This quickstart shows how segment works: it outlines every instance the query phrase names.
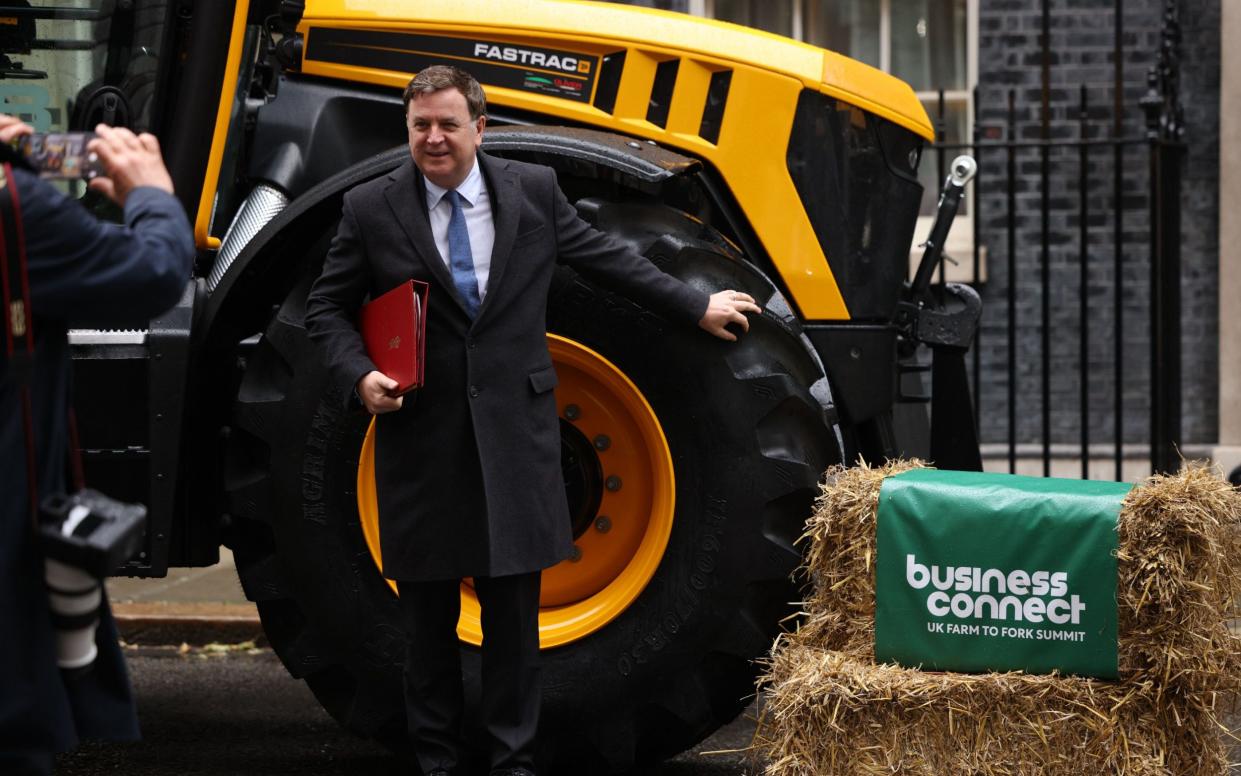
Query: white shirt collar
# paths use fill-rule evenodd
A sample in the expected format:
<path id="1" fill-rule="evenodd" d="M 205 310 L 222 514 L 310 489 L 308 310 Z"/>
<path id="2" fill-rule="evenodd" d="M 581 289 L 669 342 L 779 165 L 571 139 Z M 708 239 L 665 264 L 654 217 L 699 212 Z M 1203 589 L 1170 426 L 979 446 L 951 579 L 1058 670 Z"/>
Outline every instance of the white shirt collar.
<path id="1" fill-rule="evenodd" d="M 474 163 L 466 177 L 456 190 L 467 206 L 473 206 L 478 200 L 480 193 L 484 186 L 484 180 L 480 170 L 480 163 L 475 155 Z M 427 178 L 423 176 L 427 194 L 427 201 L 428 211 L 434 210 L 449 190 L 434 183 Z"/>

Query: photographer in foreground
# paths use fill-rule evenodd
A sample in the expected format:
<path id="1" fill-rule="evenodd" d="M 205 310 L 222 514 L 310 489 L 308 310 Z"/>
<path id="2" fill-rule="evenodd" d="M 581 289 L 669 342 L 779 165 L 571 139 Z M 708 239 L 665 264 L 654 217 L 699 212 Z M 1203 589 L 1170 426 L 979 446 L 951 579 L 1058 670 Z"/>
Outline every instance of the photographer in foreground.
<path id="1" fill-rule="evenodd" d="M 137 739 L 138 727 L 125 666 L 106 599 L 100 601 L 93 662 L 69 671 L 58 667 L 57 640 L 45 585 L 45 566 L 35 538 L 26 461 L 33 460 L 37 499 L 71 489 L 66 476 L 69 460 L 70 359 L 65 329 L 69 320 L 126 323 L 152 318 L 176 303 L 188 282 L 194 251 L 192 234 L 153 136 L 100 125 L 89 147 L 99 158 L 105 172 L 89 185 L 124 208 L 124 224 L 103 223 L 15 160 L 4 176 L 25 247 L 33 355 L 20 370 L 13 346 L 13 324 L 3 327 L 4 347 L 0 347 L 0 774 L 49 774 L 55 752 L 72 748 L 80 738 Z M 0 115 L 0 142 L 6 152 L 14 139 L 33 130 L 13 117 Z M 21 289 L 12 288 L 5 274 L 3 285 L 6 318 L 22 298 Z M 23 395 L 29 396 L 34 456 L 28 451 Z M 6 235 L 9 260 L 15 260 L 13 235 Z"/>

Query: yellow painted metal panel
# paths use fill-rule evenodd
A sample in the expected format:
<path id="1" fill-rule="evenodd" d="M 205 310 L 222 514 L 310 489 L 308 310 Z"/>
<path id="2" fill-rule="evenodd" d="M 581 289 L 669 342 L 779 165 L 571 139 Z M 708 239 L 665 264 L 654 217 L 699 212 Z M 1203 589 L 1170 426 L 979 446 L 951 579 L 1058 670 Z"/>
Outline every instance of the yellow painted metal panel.
<path id="1" fill-rule="evenodd" d="M 680 133 L 688 135 L 696 135 L 700 127 L 711 76 L 714 71 L 702 62 L 687 58 L 681 61 L 677 80 L 666 129 L 671 133 Z"/>
<path id="2" fill-rule="evenodd" d="M 243 41 L 248 10 L 249 0 L 239 0 L 235 5 L 228 52 L 221 88 L 213 137 L 199 203 L 194 223 L 195 242 L 199 248 L 212 249 L 218 248 L 220 241 L 209 234 L 214 199 L 219 183 L 219 177 L 234 99 L 243 46 Z"/>
<path id="3" fill-rule="evenodd" d="M 866 64 L 825 50 L 821 91 L 903 126 L 930 141 L 935 141 L 934 130 L 924 108 L 911 87 Z M 895 85 L 883 81 L 880 77 L 896 81 Z"/>
<path id="4" fill-rule="evenodd" d="M 614 116 L 640 119 L 642 123 L 655 132 L 660 129 L 645 122 L 650 92 L 652 87 L 658 64 L 673 57 L 648 50 L 634 49 L 626 54 L 625 66 L 618 91 L 614 111 Z"/>
<path id="5" fill-rule="evenodd" d="M 714 157 L 715 163 L 764 246 L 775 262 L 793 298 L 807 319 L 847 319 L 849 314 L 804 208 L 792 206 L 801 201 L 786 164 L 790 117 L 802 88 L 796 81 L 747 68 L 738 68 L 733 73 L 729 102 L 747 106 L 746 115 L 739 120 L 725 121 Z"/>
<path id="6" fill-rule="evenodd" d="M 471 29 L 505 37 L 532 35 L 547 39 L 605 42 L 614 49 L 634 46 L 730 64 L 748 64 L 798 79 L 808 86 L 851 101 L 864 97 L 866 109 L 933 140 L 933 128 L 913 90 L 899 79 L 830 51 L 748 27 L 676 13 L 610 3 L 559 0 L 307 0 L 301 30 L 318 25 L 391 29 L 412 28 L 456 30 Z"/>

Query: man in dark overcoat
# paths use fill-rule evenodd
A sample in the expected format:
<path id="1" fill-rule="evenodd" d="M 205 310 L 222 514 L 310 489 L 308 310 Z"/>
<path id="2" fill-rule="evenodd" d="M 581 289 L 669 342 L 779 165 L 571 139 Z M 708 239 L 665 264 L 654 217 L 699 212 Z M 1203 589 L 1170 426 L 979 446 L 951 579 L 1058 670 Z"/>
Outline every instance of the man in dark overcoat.
<path id="1" fill-rule="evenodd" d="M 471 76 L 455 67 L 424 68 L 404 92 L 411 160 L 388 176 L 355 187 L 345 197 L 340 226 L 307 304 L 306 326 L 343 388 L 376 415 L 376 483 L 384 576 L 397 581 L 409 646 L 405 671 L 406 706 L 414 751 L 424 774 L 453 774 L 458 769 L 462 707 L 461 673 L 456 639 L 460 579 L 472 576 L 482 609 L 482 713 L 492 774 L 531 775 L 540 698 L 537 623 L 540 571 L 568 557 L 573 544 L 561 469 L 559 427 L 553 390 L 558 383 L 546 342 L 546 310 L 553 267 L 560 261 L 670 318 L 732 340 L 725 324 L 748 326 L 744 313 L 760 311 L 750 296 L 729 290 L 710 297 L 659 271 L 652 263 L 584 223 L 559 189 L 551 168 L 490 157 L 479 150 L 486 120 L 483 90 Z M 397 383 L 374 368 L 354 322 L 360 305 L 413 277 L 431 284 L 426 334 L 426 382 L 407 402 L 392 393 Z"/>
<path id="2" fill-rule="evenodd" d="M 100 125 L 92 145 L 108 175 L 90 184 L 123 207 L 124 224 L 103 223 L 30 171 L 15 166 L 3 185 L 15 188 L 25 240 L 35 349 L 29 381 L 33 420 L 38 494 L 65 492 L 68 461 L 67 411 L 70 399 L 70 363 L 65 322 L 87 320 L 97 324 L 140 324 L 175 304 L 187 284 L 194 255 L 193 236 L 153 136 Z M 4 346 L 0 351 L 0 770 L 5 775 L 51 774 L 54 752 L 72 748 L 79 739 L 136 740 L 138 727 L 126 670 L 106 600 L 102 604 L 96 638 L 98 654 L 92 666 L 65 675 L 58 669 L 55 638 L 44 581 L 44 561 L 35 544 L 29 504 L 21 390 Z M 33 130 L 13 117 L 0 115 L 0 145 Z M 7 289 L 6 303 L 22 298 L 18 289 Z"/>

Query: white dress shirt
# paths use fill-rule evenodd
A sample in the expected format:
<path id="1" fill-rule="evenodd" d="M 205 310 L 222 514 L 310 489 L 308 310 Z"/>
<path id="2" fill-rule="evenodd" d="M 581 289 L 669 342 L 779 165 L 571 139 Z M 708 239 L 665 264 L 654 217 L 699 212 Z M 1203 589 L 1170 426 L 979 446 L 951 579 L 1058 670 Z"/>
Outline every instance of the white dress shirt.
<path id="1" fill-rule="evenodd" d="M 480 301 L 485 298 L 495 234 L 488 192 L 476 157 L 470 172 L 456 190 L 460 196 L 471 248 Z M 448 230 L 452 212 L 452 204 L 444 198 L 448 190 L 435 184 L 424 176 L 430 225 L 436 246 L 445 265 L 451 271 L 449 253 Z"/>

